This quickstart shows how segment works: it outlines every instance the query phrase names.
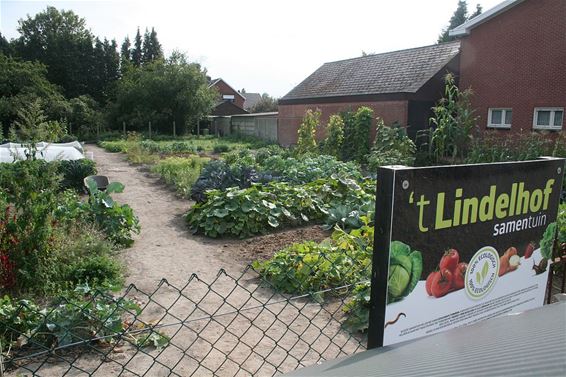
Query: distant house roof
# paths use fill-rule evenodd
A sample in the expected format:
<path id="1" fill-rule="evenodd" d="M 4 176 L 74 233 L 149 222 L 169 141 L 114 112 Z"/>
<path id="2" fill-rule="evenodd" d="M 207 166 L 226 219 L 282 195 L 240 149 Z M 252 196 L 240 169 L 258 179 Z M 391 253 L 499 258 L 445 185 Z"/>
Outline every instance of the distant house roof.
<path id="1" fill-rule="evenodd" d="M 461 36 L 468 35 L 472 29 L 488 21 L 511 8 L 521 3 L 526 0 L 507 0 L 469 20 L 455 28 L 449 31 L 449 36 Z"/>
<path id="2" fill-rule="evenodd" d="M 288 93 L 281 100 L 288 100 L 329 97 L 397 93 L 415 93 L 459 53 L 460 41 L 456 41 L 434 45 L 372 55 L 326 63 Z"/>
<path id="3" fill-rule="evenodd" d="M 240 92 L 236 90 L 231 86 L 224 80 L 221 78 L 217 78 L 210 81 L 208 88 L 213 87 L 221 81 L 227 86 L 234 92 L 238 94 L 241 97 L 245 99 L 245 98 Z"/>
<path id="4" fill-rule="evenodd" d="M 246 92 L 241 94 L 245 97 L 244 108 L 244 109 L 249 110 L 257 104 L 261 99 L 261 94 L 259 93 L 250 93 Z"/>
<path id="5" fill-rule="evenodd" d="M 215 107 L 212 111 L 210 115 L 215 116 L 225 116 L 237 114 L 248 114 L 248 111 L 241 108 L 232 102 L 230 101 L 223 101 L 217 103 Z"/>

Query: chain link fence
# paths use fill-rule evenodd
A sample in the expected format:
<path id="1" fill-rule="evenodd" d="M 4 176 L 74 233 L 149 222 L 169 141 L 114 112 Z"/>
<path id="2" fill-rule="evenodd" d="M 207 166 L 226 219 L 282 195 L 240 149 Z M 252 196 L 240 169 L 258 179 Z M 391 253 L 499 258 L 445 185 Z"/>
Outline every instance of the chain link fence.
<path id="1" fill-rule="evenodd" d="M 0 328 L 2 343 L 2 365 L 5 375 L 64 376 L 271 376 L 330 359 L 353 354 L 365 349 L 366 339 L 362 333 L 345 328 L 346 314 L 344 310 L 357 283 L 331 287 L 320 291 L 297 295 L 282 294 L 273 289 L 271 283 L 249 265 L 241 275 L 234 276 L 221 269 L 212 281 L 206 281 L 193 274 L 182 287 L 162 280 L 152 292 L 146 292 L 131 284 L 121 295 L 113 296 L 105 292 L 88 290 L 77 293 L 82 299 L 62 298 L 44 310 L 23 300 L 16 305 L 12 313 L 0 313 L 5 318 L 9 318 Z M 26 321 L 35 321 L 34 329 L 25 331 L 20 325 Z M 329 262 L 321 259 L 317 264 Z"/>

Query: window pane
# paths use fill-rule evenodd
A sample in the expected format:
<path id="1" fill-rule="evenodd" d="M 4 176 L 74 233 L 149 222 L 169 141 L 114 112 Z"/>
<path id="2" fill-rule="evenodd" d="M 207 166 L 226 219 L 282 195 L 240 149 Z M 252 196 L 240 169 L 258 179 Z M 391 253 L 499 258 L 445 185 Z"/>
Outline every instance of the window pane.
<path id="1" fill-rule="evenodd" d="M 550 111 L 542 111 L 542 110 L 537 112 L 537 125 L 542 126 L 549 126 L 550 124 Z"/>
<path id="2" fill-rule="evenodd" d="M 506 110 L 505 115 L 505 124 L 507 125 L 511 125 L 512 123 L 512 110 Z"/>
<path id="3" fill-rule="evenodd" d="M 555 113 L 554 122 L 554 126 L 561 127 L 562 127 L 563 121 L 563 111 L 556 111 Z"/>
<path id="4" fill-rule="evenodd" d="M 502 124 L 502 110 L 492 110 L 491 123 L 492 124 L 498 124 L 496 125 Z"/>

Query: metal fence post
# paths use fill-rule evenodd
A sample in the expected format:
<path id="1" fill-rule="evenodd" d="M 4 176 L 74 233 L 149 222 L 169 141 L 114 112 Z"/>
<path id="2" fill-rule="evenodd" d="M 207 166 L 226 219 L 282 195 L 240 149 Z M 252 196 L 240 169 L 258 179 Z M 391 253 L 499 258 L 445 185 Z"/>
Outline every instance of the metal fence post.
<path id="1" fill-rule="evenodd" d="M 148 124 L 148 138 L 151 139 L 151 121 L 149 121 Z"/>
<path id="2" fill-rule="evenodd" d="M 122 125 L 123 127 L 122 126 L 123 130 L 123 136 L 126 137 L 126 125 L 125 121 L 121 122 L 123 123 Z"/>
<path id="3" fill-rule="evenodd" d="M 173 137 L 176 138 L 176 123 L 174 119 L 173 124 Z"/>

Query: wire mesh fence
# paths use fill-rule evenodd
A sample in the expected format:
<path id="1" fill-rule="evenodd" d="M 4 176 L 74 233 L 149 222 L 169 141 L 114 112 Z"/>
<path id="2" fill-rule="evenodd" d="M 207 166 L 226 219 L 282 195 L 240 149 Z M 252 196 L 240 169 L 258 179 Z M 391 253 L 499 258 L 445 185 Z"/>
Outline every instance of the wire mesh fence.
<path id="1" fill-rule="evenodd" d="M 8 375 L 61 376 L 245 376 L 249 375 L 270 376 L 363 350 L 366 342 L 363 334 L 345 327 L 347 316 L 345 312 L 352 292 L 359 284 L 347 284 L 298 295 L 279 294 L 253 267 L 248 266 L 241 275 L 234 276 L 221 269 L 214 279 L 206 281 L 193 274 L 182 287 L 162 280 L 152 292 L 146 292 L 131 284 L 121 295 L 115 296 L 80 285 L 74 295 L 61 298 L 46 309 L 42 309 L 24 300 L 14 305 L 11 312 L 0 313 L 7 321 L 0 326 L 4 372 Z M 30 330 L 24 330 L 26 321 L 35 323 Z"/>

